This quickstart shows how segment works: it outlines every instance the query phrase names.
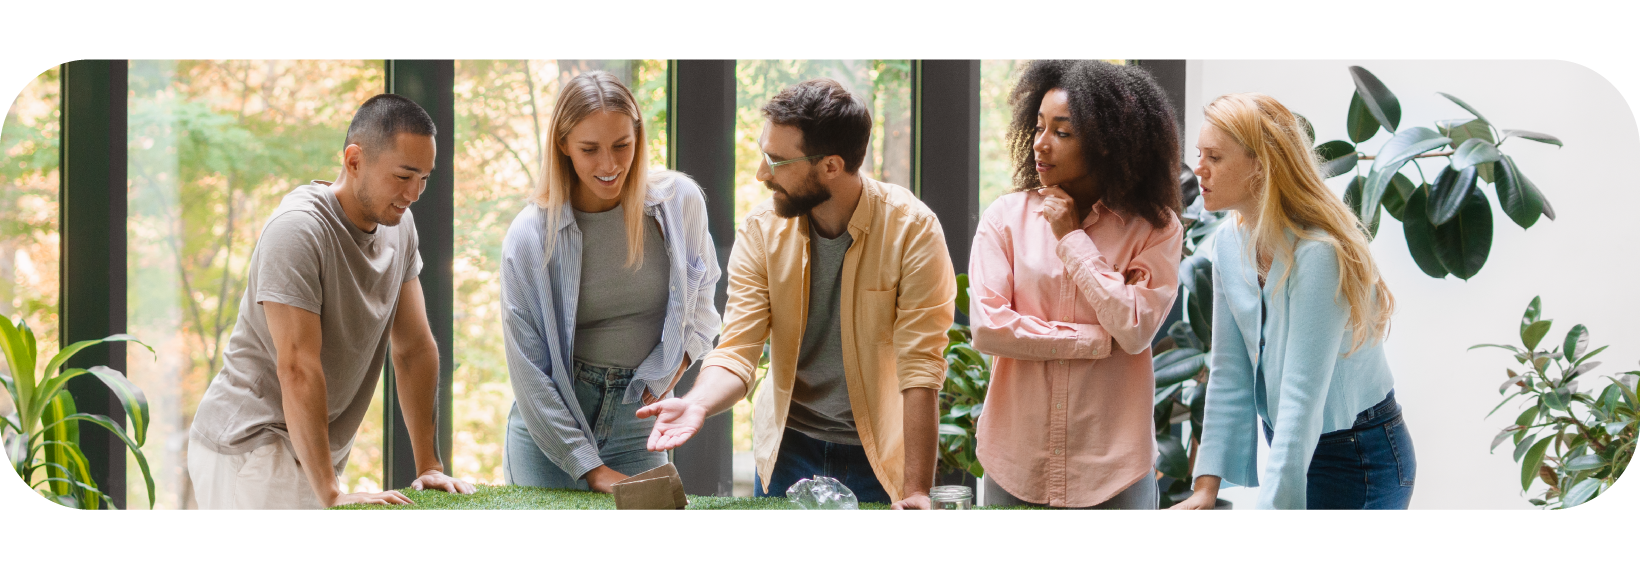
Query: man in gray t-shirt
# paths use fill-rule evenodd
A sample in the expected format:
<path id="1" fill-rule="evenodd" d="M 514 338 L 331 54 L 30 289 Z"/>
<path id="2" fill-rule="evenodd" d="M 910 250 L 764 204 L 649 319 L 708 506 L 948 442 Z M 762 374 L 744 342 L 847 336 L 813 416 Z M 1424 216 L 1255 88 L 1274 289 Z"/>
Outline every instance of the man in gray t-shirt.
<path id="1" fill-rule="evenodd" d="M 188 465 L 200 509 L 311 509 L 351 503 L 400 504 L 410 501 L 397 491 L 342 494 L 335 475 L 345 467 L 357 430 L 365 415 L 392 341 L 396 381 L 420 477 L 411 486 L 471 494 L 473 485 L 444 475 L 435 448 L 434 404 L 438 381 L 438 353 L 427 319 L 418 275 L 422 265 L 409 205 L 419 199 L 435 162 L 434 124 L 423 109 L 407 98 L 380 94 L 360 106 L 347 133 L 341 174 L 336 183 L 316 182 L 291 191 L 267 221 L 248 267 L 247 285 L 221 370 L 200 402 L 189 436 Z"/>

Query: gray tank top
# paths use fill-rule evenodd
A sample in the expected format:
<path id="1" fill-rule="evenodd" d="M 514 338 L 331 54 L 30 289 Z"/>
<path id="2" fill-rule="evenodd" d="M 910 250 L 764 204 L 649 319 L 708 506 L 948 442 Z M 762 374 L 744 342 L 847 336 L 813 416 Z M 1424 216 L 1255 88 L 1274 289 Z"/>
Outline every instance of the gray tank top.
<path id="1" fill-rule="evenodd" d="M 638 367 L 661 340 L 669 296 L 670 262 L 658 224 L 651 216 L 644 216 L 644 253 L 642 265 L 634 270 L 626 266 L 627 240 L 623 208 L 619 206 L 608 211 L 596 213 L 572 211 L 583 238 L 579 293 L 576 302 L 574 359 L 593 366 L 634 369 Z"/>

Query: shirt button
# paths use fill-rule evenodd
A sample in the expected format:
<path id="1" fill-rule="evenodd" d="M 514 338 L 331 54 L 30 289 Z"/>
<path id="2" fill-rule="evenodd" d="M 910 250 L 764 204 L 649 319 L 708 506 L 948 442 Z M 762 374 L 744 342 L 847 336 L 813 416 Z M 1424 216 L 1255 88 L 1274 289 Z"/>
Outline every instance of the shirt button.
<path id="1" fill-rule="evenodd" d="M 1063 409 L 1063 403 L 1057 403 L 1056 405 L 1056 409 Z"/>
<path id="2" fill-rule="evenodd" d="M 1058 455 L 1062 454 L 1062 448 L 1057 448 L 1054 451 L 1054 455 Z"/>
<path id="3" fill-rule="evenodd" d="M 1057 354 L 1057 350 L 1055 349 L 1050 349 L 1050 355 L 1055 355 Z"/>

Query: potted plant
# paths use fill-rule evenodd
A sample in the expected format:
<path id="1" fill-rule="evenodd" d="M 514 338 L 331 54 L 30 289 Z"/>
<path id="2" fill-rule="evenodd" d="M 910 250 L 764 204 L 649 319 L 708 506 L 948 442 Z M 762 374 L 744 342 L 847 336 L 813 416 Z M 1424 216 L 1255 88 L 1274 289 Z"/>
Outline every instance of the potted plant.
<path id="1" fill-rule="evenodd" d="M 1623 473 L 1634 454 L 1640 420 L 1640 400 L 1635 393 L 1640 371 L 1631 371 L 1596 382 L 1599 394 L 1579 387 L 1579 382 L 1602 363 L 1590 360 L 1607 346 L 1589 350 L 1590 336 L 1585 325 L 1574 325 L 1559 345 L 1541 345 L 1553 322 L 1542 317 L 1540 297 L 1532 299 L 1521 319 L 1519 330 L 1520 345 L 1479 344 L 1469 349 L 1489 347 L 1510 351 L 1520 368 L 1506 368 L 1507 379 L 1499 389 L 1500 395 L 1514 390 L 1489 413 L 1489 417 L 1515 398 L 1521 398 L 1522 413 L 1496 436 L 1491 445 L 1493 452 L 1506 441 L 1513 442 L 1513 459 L 1521 465 L 1522 493 L 1529 491 L 1537 480 L 1543 481 L 1544 492 L 1529 499 L 1530 504 L 1551 509 L 1569 508 L 1584 503 L 1607 490 Z"/>
<path id="2" fill-rule="evenodd" d="M 985 474 L 976 454 L 976 429 L 988 389 L 992 360 L 972 347 L 972 334 L 969 326 L 954 323 L 948 331 L 948 345 L 945 351 L 947 366 L 945 383 L 939 394 L 940 407 L 937 480 L 939 484 L 964 485 L 978 490 L 977 479 Z M 967 274 L 958 274 L 956 308 L 965 314 L 969 302 Z"/>
<path id="3" fill-rule="evenodd" d="M 114 341 L 134 342 L 153 351 L 150 347 L 125 334 L 74 343 L 50 358 L 42 373 L 36 375 L 36 337 L 25 321 L 0 318 L 0 348 L 9 366 L 9 374 L 0 371 L 0 380 L 16 411 L 0 419 L 0 437 L 10 464 L 19 477 L 49 499 L 71 508 L 99 509 L 107 495 L 91 476 L 88 461 L 80 448 L 79 429 L 83 422 L 98 426 L 115 434 L 132 452 L 144 478 L 150 505 L 154 500 L 154 483 L 145 457 L 141 450 L 149 421 L 148 404 L 143 392 L 118 371 L 105 367 L 58 369 L 72 356 L 89 346 Z M 102 381 L 119 398 L 130 426 L 123 427 L 107 416 L 77 412 L 74 399 L 66 388 L 68 380 L 87 374 Z"/>

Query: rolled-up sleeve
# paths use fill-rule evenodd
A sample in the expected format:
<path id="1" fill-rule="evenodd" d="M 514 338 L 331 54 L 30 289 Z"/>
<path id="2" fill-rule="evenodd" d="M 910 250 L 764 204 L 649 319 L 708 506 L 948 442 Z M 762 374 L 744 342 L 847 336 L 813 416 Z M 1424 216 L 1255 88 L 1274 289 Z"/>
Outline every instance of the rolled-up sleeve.
<path id="1" fill-rule="evenodd" d="M 1182 244 L 1182 231 L 1177 219 L 1170 219 L 1167 227 L 1159 230 L 1153 229 L 1142 250 L 1132 258 L 1126 269 L 1121 271 L 1112 266 L 1085 231 L 1072 231 L 1060 239 L 1056 249 L 1078 290 L 1087 297 L 1105 331 L 1124 352 L 1136 355 L 1149 348 L 1161 324 L 1167 317 L 1178 290 L 1178 265 Z"/>
<path id="2" fill-rule="evenodd" d="M 754 374 L 770 332 L 770 297 L 766 257 L 755 215 L 744 222 L 732 247 L 728 268 L 727 300 L 722 333 L 718 345 L 703 360 L 702 366 L 716 366 L 724 368 L 745 383 L 747 395 L 752 393 L 756 378 Z"/>
<path id="3" fill-rule="evenodd" d="M 502 304 L 504 340 L 510 381 L 520 414 L 534 442 L 553 463 L 576 479 L 602 464 L 596 445 L 583 430 L 552 377 L 553 362 L 541 326 L 544 322 L 537 301 L 539 291 L 550 284 L 537 281 L 535 268 L 543 262 L 541 255 L 531 253 L 526 239 L 508 239 L 505 244 L 502 268 Z"/>
<path id="4" fill-rule="evenodd" d="M 701 271 L 698 280 L 692 273 L 690 280 L 697 288 L 690 296 L 695 302 L 688 312 L 690 333 L 685 340 L 685 352 L 691 361 L 701 361 L 713 347 L 712 342 L 718 335 L 722 324 L 715 302 L 716 288 L 723 272 L 719 269 L 716 247 L 710 233 L 705 213 L 705 204 L 698 196 L 698 191 L 689 209 L 691 214 L 684 217 L 689 226 L 686 230 L 693 236 L 692 246 L 697 252 L 702 266 L 689 268 L 691 272 Z"/>
<path id="5" fill-rule="evenodd" d="M 937 219 L 931 214 L 922 217 L 907 228 L 908 234 L 896 300 L 896 316 L 892 338 L 896 349 L 896 370 L 901 390 L 917 387 L 929 388 L 937 391 L 943 386 L 946 366 L 944 351 L 948 343 L 947 331 L 953 322 L 956 289 L 954 272 L 942 229 Z"/>
<path id="6" fill-rule="evenodd" d="M 1109 356 L 1111 338 L 1100 324 L 1052 321 L 1021 313 L 1014 308 L 1014 266 L 1012 252 L 1012 236 L 1007 229 L 997 226 L 987 218 L 981 221 L 974 240 L 969 263 L 971 329 L 976 350 L 992 355 L 1020 360 L 1035 361 L 1066 359 L 1099 359 Z"/>

